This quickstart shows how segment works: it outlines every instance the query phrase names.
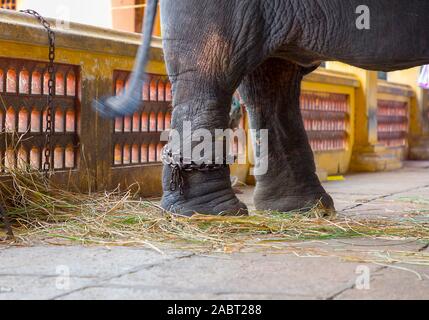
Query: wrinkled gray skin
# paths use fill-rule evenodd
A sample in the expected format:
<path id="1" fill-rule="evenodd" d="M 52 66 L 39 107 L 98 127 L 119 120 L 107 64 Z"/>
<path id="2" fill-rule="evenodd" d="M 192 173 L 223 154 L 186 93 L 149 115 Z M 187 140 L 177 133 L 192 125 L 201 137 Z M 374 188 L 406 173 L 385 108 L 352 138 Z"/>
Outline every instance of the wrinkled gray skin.
<path id="1" fill-rule="evenodd" d="M 299 107 L 300 84 L 303 75 L 314 70 L 322 61 L 337 60 L 365 69 L 391 71 L 429 63 L 429 1 L 413 0 L 364 0 L 371 11 L 371 30 L 357 30 L 356 25 L 356 8 L 363 3 L 359 0 L 161 0 L 161 7 L 163 42 L 166 63 L 173 86 L 174 107 L 172 128 L 180 131 L 184 120 L 191 120 L 193 129 L 204 128 L 211 130 L 228 127 L 232 94 L 238 89 L 247 106 L 253 129 L 269 129 L 269 169 L 267 174 L 257 177 L 255 204 L 257 208 L 284 211 L 311 207 L 320 200 L 326 211 L 334 210 L 333 201 L 321 185 L 315 173 L 314 159 L 304 128 Z M 185 174 L 186 187 L 184 195 L 169 190 L 171 168 L 165 166 L 163 178 L 164 192 L 161 206 L 176 213 L 191 215 L 196 212 L 208 214 L 229 214 L 246 213 L 246 206 L 237 199 L 230 185 L 229 169 L 208 173 L 194 172 Z M 129 90 L 123 98 L 98 103 L 98 109 L 109 115 L 131 113 L 138 107 L 139 93 Z M 141 88 L 141 73 L 147 61 L 141 53 L 138 62 L 134 88 Z M 146 18 L 146 31 L 153 21 Z M 155 1 L 149 0 L 149 7 Z"/>

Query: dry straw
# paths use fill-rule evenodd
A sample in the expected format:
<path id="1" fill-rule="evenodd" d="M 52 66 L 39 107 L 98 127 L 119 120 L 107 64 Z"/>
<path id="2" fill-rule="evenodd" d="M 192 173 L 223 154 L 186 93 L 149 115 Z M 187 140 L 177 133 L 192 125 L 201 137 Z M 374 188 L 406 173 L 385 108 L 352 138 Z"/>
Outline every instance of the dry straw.
<path id="1" fill-rule="evenodd" d="M 15 169 L 7 171 L 7 177 L 0 182 L 1 201 L 14 225 L 17 241 L 26 243 L 40 241 L 60 243 L 69 242 L 90 245 L 127 245 L 131 246 L 148 245 L 159 248 L 166 245 L 200 251 L 227 251 L 231 248 L 239 249 L 276 247 L 276 243 L 309 240 L 323 240 L 361 237 L 399 239 L 415 239 L 429 242 L 429 222 L 416 220 L 409 218 L 400 220 L 396 219 L 353 218 L 342 216 L 331 218 L 319 218 L 317 209 L 312 210 L 310 214 L 269 212 L 254 212 L 248 217 L 233 217 L 196 215 L 192 218 L 178 217 L 164 211 L 155 204 L 141 199 L 130 191 L 126 192 L 118 192 L 85 194 L 68 191 L 50 184 L 41 173 L 23 169 Z"/>
<path id="2" fill-rule="evenodd" d="M 161 209 L 156 204 L 143 200 L 131 191 L 126 192 L 92 193 L 83 194 L 65 190 L 52 184 L 40 173 L 23 166 L 22 161 L 18 161 L 18 168 L 7 170 L 0 178 L 0 203 L 6 210 L 8 217 L 13 223 L 16 237 L 11 243 L 17 245 L 37 242 L 63 244 L 148 246 L 159 251 L 164 247 L 185 249 L 200 252 L 229 252 L 254 250 L 273 251 L 286 250 L 299 256 L 335 256 L 350 261 L 372 262 L 380 264 L 400 263 L 423 266 L 429 266 L 429 254 L 422 252 L 392 251 L 378 250 L 352 253 L 334 251 L 318 246 L 301 248 L 296 241 L 322 241 L 332 239 L 359 238 L 373 238 L 417 240 L 429 244 L 429 220 L 419 217 L 418 221 L 411 217 L 401 220 L 366 218 L 353 218 L 345 216 L 322 218 L 316 207 L 305 215 L 298 212 L 285 213 L 273 212 L 254 212 L 248 217 L 203 216 L 199 215 L 189 218 L 175 216 Z M 16 146 L 26 135 L 12 134 L 11 144 Z M 5 237 L 0 229 L 0 239 Z M 5 108 L 0 94 L 0 100 Z"/>

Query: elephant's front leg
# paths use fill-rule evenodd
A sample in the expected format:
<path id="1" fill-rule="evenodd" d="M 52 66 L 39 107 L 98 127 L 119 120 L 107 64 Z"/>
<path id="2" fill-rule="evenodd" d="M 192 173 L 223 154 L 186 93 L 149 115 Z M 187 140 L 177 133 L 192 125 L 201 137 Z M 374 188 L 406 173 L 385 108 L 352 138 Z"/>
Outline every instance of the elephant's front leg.
<path id="1" fill-rule="evenodd" d="M 175 101 L 172 122 L 172 128 L 168 149 L 171 153 L 168 158 L 172 165 L 165 164 L 163 175 L 163 189 L 162 208 L 177 214 L 189 216 L 195 213 L 206 214 L 243 215 L 248 213 L 246 206 L 237 199 L 231 186 L 229 168 L 226 164 L 228 159 L 226 153 L 224 139 L 220 132 L 228 128 L 231 96 L 217 91 L 217 85 L 212 82 L 210 77 L 200 78 L 197 74 L 193 74 L 192 78 L 187 81 L 182 78 L 173 80 Z M 204 166 L 211 163 L 210 169 Z M 197 166 L 203 164 L 201 171 Z"/>
<path id="2" fill-rule="evenodd" d="M 246 76 L 240 87 L 240 92 L 247 105 L 252 129 L 268 129 L 268 173 L 256 177 L 257 183 L 254 198 L 256 208 L 260 210 L 275 210 L 283 212 L 304 209 L 309 209 L 319 204 L 329 211 L 333 211 L 334 207 L 332 199 L 324 190 L 315 172 L 314 158 L 304 127 L 299 105 L 301 82 L 304 69 L 294 64 L 281 59 L 269 59 L 250 75 Z"/>

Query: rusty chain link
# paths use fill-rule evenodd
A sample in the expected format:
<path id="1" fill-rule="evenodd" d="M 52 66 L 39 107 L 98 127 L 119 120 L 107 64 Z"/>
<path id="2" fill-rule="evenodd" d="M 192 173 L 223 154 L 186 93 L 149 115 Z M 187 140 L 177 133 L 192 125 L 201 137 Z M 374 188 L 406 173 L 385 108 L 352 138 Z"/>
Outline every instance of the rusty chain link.
<path id="1" fill-rule="evenodd" d="M 55 85 L 55 67 L 54 63 L 55 59 L 55 34 L 51 27 L 50 23 L 36 11 L 30 9 L 26 10 L 21 10 L 21 12 L 34 16 L 42 25 L 46 30 L 48 34 L 49 46 L 49 53 L 48 57 L 49 61 L 47 71 L 49 76 L 48 85 L 47 107 L 45 120 L 46 124 L 45 135 L 46 133 L 45 142 L 45 147 L 44 152 L 45 160 L 43 164 L 43 171 L 47 176 L 52 169 L 51 161 L 52 147 L 51 145 L 52 129 L 53 131 L 52 124 L 53 105 Z"/>

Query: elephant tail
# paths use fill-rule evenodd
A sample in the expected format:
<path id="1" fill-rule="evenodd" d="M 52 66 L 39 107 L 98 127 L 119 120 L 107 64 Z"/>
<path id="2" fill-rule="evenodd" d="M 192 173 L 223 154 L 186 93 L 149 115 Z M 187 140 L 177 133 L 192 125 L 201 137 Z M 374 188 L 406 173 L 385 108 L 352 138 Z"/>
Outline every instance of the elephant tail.
<path id="1" fill-rule="evenodd" d="M 143 103 L 142 95 L 143 85 L 146 80 L 146 75 L 145 71 L 149 60 L 150 47 L 151 43 L 154 25 L 156 17 L 158 4 L 159 0 L 148 0 L 146 7 L 142 32 L 143 36 L 143 41 L 141 46 L 140 46 L 136 57 L 134 69 L 131 75 L 128 89 L 126 89 L 122 95 L 94 100 L 93 107 L 102 115 L 106 117 L 114 117 L 133 113 L 141 107 Z"/>

